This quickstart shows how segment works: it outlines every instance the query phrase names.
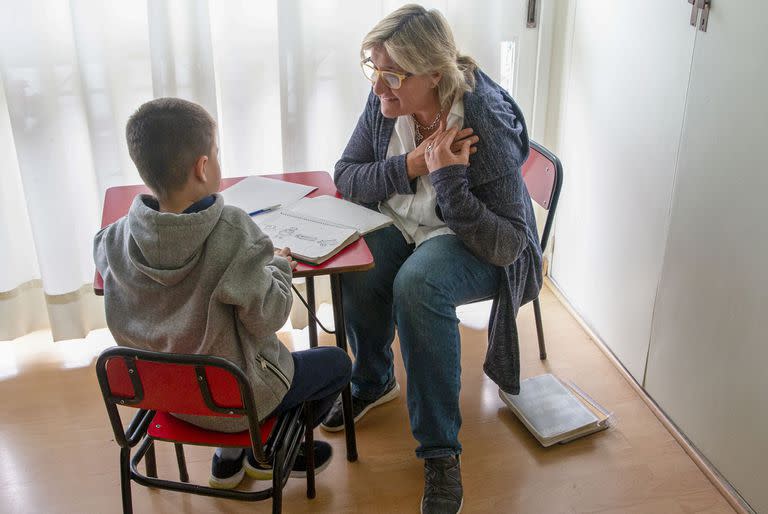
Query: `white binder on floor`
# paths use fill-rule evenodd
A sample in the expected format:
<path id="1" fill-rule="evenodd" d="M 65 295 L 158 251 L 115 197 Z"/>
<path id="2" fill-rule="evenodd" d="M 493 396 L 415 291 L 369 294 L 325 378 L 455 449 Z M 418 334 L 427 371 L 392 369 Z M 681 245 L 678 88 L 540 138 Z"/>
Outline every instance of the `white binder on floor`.
<path id="1" fill-rule="evenodd" d="M 565 443 L 607 428 L 612 424 L 613 418 L 612 414 L 606 410 L 572 383 L 565 383 L 552 374 L 538 375 L 521 381 L 519 395 L 511 395 L 499 390 L 499 395 L 512 411 L 545 448 L 556 443 Z"/>

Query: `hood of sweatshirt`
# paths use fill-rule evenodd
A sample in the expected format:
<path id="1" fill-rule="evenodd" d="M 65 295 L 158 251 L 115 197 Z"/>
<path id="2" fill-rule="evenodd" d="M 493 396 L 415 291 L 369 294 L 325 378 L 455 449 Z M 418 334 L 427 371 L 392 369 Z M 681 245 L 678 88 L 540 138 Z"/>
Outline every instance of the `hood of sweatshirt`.
<path id="1" fill-rule="evenodd" d="M 219 220 L 224 205 L 223 198 L 217 193 L 215 203 L 206 209 L 195 213 L 179 214 L 161 212 L 150 206 L 157 206 L 157 200 L 149 195 L 136 195 L 128 213 L 128 225 L 130 236 L 126 242 L 128 246 L 127 251 L 131 264 L 144 275 L 161 284 L 168 286 L 173 286 L 182 280 L 193 270 L 199 259 L 207 238 Z"/>

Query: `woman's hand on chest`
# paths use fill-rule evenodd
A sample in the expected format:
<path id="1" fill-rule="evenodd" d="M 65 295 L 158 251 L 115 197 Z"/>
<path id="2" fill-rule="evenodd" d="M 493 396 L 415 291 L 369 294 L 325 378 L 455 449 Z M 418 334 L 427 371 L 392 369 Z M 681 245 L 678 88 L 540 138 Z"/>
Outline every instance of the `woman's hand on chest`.
<path id="1" fill-rule="evenodd" d="M 474 145 L 479 141 L 479 137 L 473 134 L 473 129 L 469 127 L 460 130 L 456 127 L 447 130 L 441 125 L 440 129 L 424 141 L 421 145 L 427 144 L 424 150 L 424 157 L 426 166 L 429 172 L 453 165 L 469 166 L 469 156 L 476 153 L 477 149 Z"/>

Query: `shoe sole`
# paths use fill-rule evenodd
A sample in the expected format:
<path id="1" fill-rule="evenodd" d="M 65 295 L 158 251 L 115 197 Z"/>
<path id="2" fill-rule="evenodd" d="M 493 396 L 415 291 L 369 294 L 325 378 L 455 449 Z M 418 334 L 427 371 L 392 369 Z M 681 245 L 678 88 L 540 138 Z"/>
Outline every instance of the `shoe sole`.
<path id="1" fill-rule="evenodd" d="M 242 467 L 240 471 L 231 477 L 225 479 L 221 479 L 216 477 L 212 475 L 209 478 L 209 483 L 210 487 L 217 489 L 233 489 L 237 487 L 242 481 L 245 475 L 245 471 Z"/>
<path id="2" fill-rule="evenodd" d="M 268 470 L 256 468 L 250 465 L 247 458 L 244 461 L 244 469 L 246 474 L 252 479 L 265 481 L 268 480 L 272 480 L 273 474 L 272 469 L 268 469 Z"/>
<path id="3" fill-rule="evenodd" d="M 356 423 L 371 409 L 384 404 L 397 398 L 400 394 L 400 387 L 397 381 L 395 387 L 390 391 L 369 405 L 358 414 L 354 419 L 354 423 Z M 332 427 L 321 423 L 321 428 L 328 432 L 338 432 L 344 430 L 345 426 L 344 424 L 337 427 Z"/>
<path id="4" fill-rule="evenodd" d="M 462 499 L 458 509 L 455 514 L 459 514 L 462 510 L 463 506 L 463 496 Z M 420 508 L 420 513 L 423 514 L 423 496 L 421 501 Z"/>

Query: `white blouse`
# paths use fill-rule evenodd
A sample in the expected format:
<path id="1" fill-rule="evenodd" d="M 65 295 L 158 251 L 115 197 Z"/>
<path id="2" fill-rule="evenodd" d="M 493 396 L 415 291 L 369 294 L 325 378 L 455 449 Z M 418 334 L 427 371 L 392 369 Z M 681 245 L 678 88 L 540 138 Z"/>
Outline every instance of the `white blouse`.
<path id="1" fill-rule="evenodd" d="M 435 236 L 455 233 L 436 216 L 435 208 L 437 204 L 436 193 L 432 185 L 428 174 L 418 177 L 416 190 L 416 194 L 396 194 L 379 204 L 380 211 L 393 219 L 395 225 L 409 243 L 414 243 L 418 246 L 425 241 Z M 416 148 L 414 119 L 409 115 L 405 115 L 397 118 L 389 144 L 386 157 L 401 155 L 412 151 Z M 447 129 L 456 126 L 462 129 L 464 120 L 463 100 L 459 99 L 452 106 L 446 119 Z"/>

